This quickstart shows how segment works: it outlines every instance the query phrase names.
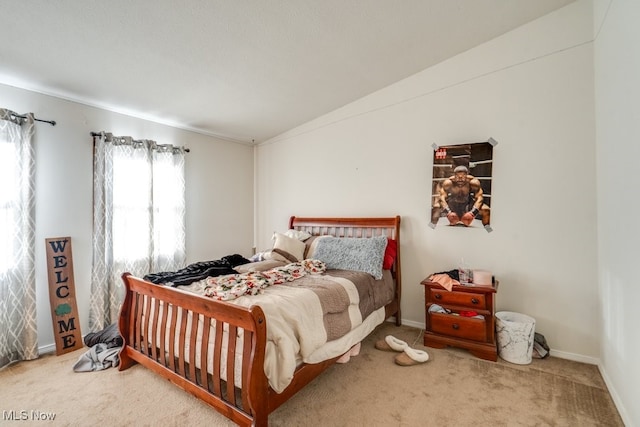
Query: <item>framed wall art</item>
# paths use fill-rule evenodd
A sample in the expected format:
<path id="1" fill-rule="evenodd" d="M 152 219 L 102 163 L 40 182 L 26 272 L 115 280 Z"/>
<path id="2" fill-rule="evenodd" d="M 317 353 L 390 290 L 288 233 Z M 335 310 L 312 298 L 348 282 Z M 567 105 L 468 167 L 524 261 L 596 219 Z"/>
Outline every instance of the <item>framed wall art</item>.
<path id="1" fill-rule="evenodd" d="M 483 228 L 488 232 L 492 231 L 491 226 L 491 211 L 493 156 L 493 148 L 498 142 L 491 138 L 486 142 L 481 142 L 443 146 L 433 145 L 434 150 L 431 201 L 431 217 L 430 226 L 434 228 L 439 225 L 470 228 Z"/>

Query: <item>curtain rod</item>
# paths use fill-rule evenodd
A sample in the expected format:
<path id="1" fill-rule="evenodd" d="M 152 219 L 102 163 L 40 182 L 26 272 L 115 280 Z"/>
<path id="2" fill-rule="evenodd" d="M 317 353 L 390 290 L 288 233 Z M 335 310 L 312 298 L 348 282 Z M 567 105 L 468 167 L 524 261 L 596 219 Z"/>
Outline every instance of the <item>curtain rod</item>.
<path id="1" fill-rule="evenodd" d="M 102 135 L 102 133 L 100 132 L 96 132 L 92 131 L 90 133 L 92 137 L 97 137 Z M 190 149 L 188 148 L 182 147 L 183 151 L 189 153 L 190 151 Z M 139 143 L 144 141 L 138 140 L 131 140 L 134 142 Z"/>
<path id="2" fill-rule="evenodd" d="M 48 123 L 53 126 L 57 125 L 56 124 L 56 121 L 52 120 L 49 120 L 39 119 L 34 116 L 34 120 L 36 121 Z M 18 118 L 25 119 L 28 117 L 24 115 L 15 114 L 17 113 L 12 113 L 13 116 Z"/>

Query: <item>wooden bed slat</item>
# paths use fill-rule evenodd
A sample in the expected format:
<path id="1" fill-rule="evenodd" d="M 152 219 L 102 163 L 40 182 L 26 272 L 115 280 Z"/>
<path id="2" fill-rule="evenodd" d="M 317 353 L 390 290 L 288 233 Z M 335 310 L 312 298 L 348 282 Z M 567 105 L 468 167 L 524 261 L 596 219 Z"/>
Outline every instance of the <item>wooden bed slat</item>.
<path id="1" fill-rule="evenodd" d="M 229 325 L 227 353 L 226 379 L 227 389 L 227 398 L 232 405 L 236 405 L 235 392 L 235 356 L 236 350 L 237 328 L 235 325 Z"/>
<path id="2" fill-rule="evenodd" d="M 220 375 L 221 371 L 220 367 L 221 363 L 221 357 L 223 337 L 224 323 L 217 320 L 216 323 L 216 331 L 214 351 L 214 370 L 213 375 L 214 379 L 214 394 L 219 397 L 221 396 L 221 377 Z"/>
<path id="3" fill-rule="evenodd" d="M 144 305 L 145 297 L 144 295 L 137 295 L 136 301 L 137 303 L 136 307 L 137 319 L 134 325 L 134 331 L 135 337 L 134 335 L 135 340 L 134 341 L 135 347 L 138 351 L 142 351 L 141 345 L 142 335 L 141 337 L 142 314 L 143 310 L 141 307 Z"/>
<path id="4" fill-rule="evenodd" d="M 150 315 L 148 314 L 145 316 L 143 316 L 143 323 L 140 334 L 141 336 L 141 346 L 140 351 L 145 355 L 150 356 L 150 351 L 148 339 L 148 333 L 147 333 L 149 325 L 149 321 Z M 145 304 L 144 313 L 151 313 L 151 300 L 150 296 L 144 296 Z"/>
<path id="5" fill-rule="evenodd" d="M 186 339 L 187 321 L 187 313 L 185 309 L 180 307 L 181 314 L 180 327 L 178 351 L 178 369 L 177 373 L 181 375 L 186 375 L 185 362 L 185 354 L 186 349 L 185 344 Z"/>
<path id="6" fill-rule="evenodd" d="M 136 320 L 139 322 L 140 317 L 139 317 L 137 308 L 138 306 L 138 298 L 140 298 L 140 295 L 136 293 L 132 297 L 130 293 L 128 296 L 133 298 L 132 307 L 133 305 L 133 312 L 129 319 L 128 323 L 129 339 L 130 342 L 135 344 L 138 340 L 136 337 L 137 330 L 135 326 Z M 124 303 L 123 306 L 124 308 Z"/>
<path id="7" fill-rule="evenodd" d="M 241 400 L 243 409 L 249 407 L 248 397 L 249 398 L 248 390 L 248 386 L 249 380 L 248 376 L 250 373 L 251 347 L 252 340 L 253 334 L 246 330 L 243 330 L 243 347 L 242 370 L 243 373 L 242 377 Z"/>
<path id="8" fill-rule="evenodd" d="M 158 324 L 157 319 L 159 318 L 160 300 L 153 298 L 153 316 L 149 316 L 152 327 L 150 344 L 151 348 L 151 352 L 150 356 L 155 360 L 159 360 L 158 349 L 157 334 L 158 328 Z"/>
<path id="9" fill-rule="evenodd" d="M 184 357 L 188 359 L 189 367 L 189 379 L 194 382 L 197 382 L 195 373 L 196 369 L 196 354 L 197 352 L 196 343 L 198 332 L 199 321 L 199 317 L 196 313 L 190 312 L 186 316 L 191 319 L 191 328 L 188 355 Z"/>
<path id="10" fill-rule="evenodd" d="M 208 372 L 209 368 L 208 363 L 208 356 L 209 338 L 211 323 L 211 318 L 205 315 L 203 323 L 203 331 L 201 343 L 200 348 L 200 385 L 208 390 Z"/>
<path id="11" fill-rule="evenodd" d="M 159 361 L 163 366 L 167 366 L 166 355 L 165 348 L 166 350 L 166 337 L 167 333 L 166 324 L 168 315 L 167 311 L 166 304 L 163 304 L 161 309 L 162 313 L 160 328 L 160 340 Z"/>
<path id="12" fill-rule="evenodd" d="M 168 355 L 169 363 L 169 367 L 171 371 L 176 372 L 175 353 L 175 347 L 177 316 L 177 310 L 175 306 L 165 303 L 168 308 L 167 310 L 171 309 L 171 320 L 169 334 L 169 350 Z"/>

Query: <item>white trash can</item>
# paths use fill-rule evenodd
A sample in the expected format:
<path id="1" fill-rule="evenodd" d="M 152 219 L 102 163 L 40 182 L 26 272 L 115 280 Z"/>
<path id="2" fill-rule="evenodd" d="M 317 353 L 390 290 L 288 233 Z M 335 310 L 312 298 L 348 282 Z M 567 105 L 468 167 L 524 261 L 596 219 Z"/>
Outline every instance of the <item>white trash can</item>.
<path id="1" fill-rule="evenodd" d="M 535 319 L 529 316 L 519 313 L 504 311 L 495 313 L 496 319 L 496 333 L 499 356 L 508 362 L 522 365 L 531 363 L 533 349 L 535 330 Z"/>

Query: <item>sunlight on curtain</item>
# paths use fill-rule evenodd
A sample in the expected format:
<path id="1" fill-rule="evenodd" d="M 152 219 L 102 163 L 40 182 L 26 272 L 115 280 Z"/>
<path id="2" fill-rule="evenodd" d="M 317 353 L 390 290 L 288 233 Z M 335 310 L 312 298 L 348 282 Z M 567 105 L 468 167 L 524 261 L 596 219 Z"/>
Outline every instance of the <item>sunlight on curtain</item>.
<path id="1" fill-rule="evenodd" d="M 34 131 L 34 120 L 32 114 L 27 114 L 25 119 L 16 118 L 14 112 L 0 108 L 0 298 L 0 367 L 19 360 L 30 360 L 38 357 L 35 282 L 35 201 L 34 197 L 35 173 L 35 159 L 32 138 Z"/>
<path id="2" fill-rule="evenodd" d="M 177 266 L 183 267 L 186 262 L 185 225 L 184 227 L 185 206 L 184 155 L 179 155 L 174 147 L 169 147 L 153 151 L 153 240 L 154 256 L 155 264 L 151 267 L 154 272 L 167 271 L 175 271 Z"/>
<path id="3" fill-rule="evenodd" d="M 16 258 L 17 254 L 14 250 L 15 240 L 10 238 L 17 220 L 16 215 L 17 213 L 16 204 L 19 192 L 18 177 L 17 151 L 15 145 L 3 137 L 0 141 L 0 183 L 2 183 L 2 190 L 0 196 L 0 274 L 4 274 L 13 266 L 17 265 Z"/>
<path id="4" fill-rule="evenodd" d="M 113 246 L 114 262 L 118 265 L 125 266 L 129 265 L 137 270 L 134 274 L 138 274 L 151 268 L 151 252 L 152 244 L 151 227 L 152 223 L 151 210 L 153 205 L 152 192 L 152 180 L 151 173 L 152 169 L 150 151 L 143 149 L 135 149 L 130 146 L 117 146 L 114 151 L 113 168 Z"/>
<path id="5" fill-rule="evenodd" d="M 92 269 L 92 287 L 90 311 L 90 329 L 95 331 L 103 328 L 116 321 L 123 294 L 121 275 L 125 272 L 141 277 L 148 273 L 164 271 L 176 271 L 186 264 L 185 243 L 185 208 L 184 149 L 171 146 L 158 146 L 152 141 L 135 141 L 129 137 L 114 137 L 109 134 L 103 134 L 95 139 L 94 168 L 94 259 Z"/>

